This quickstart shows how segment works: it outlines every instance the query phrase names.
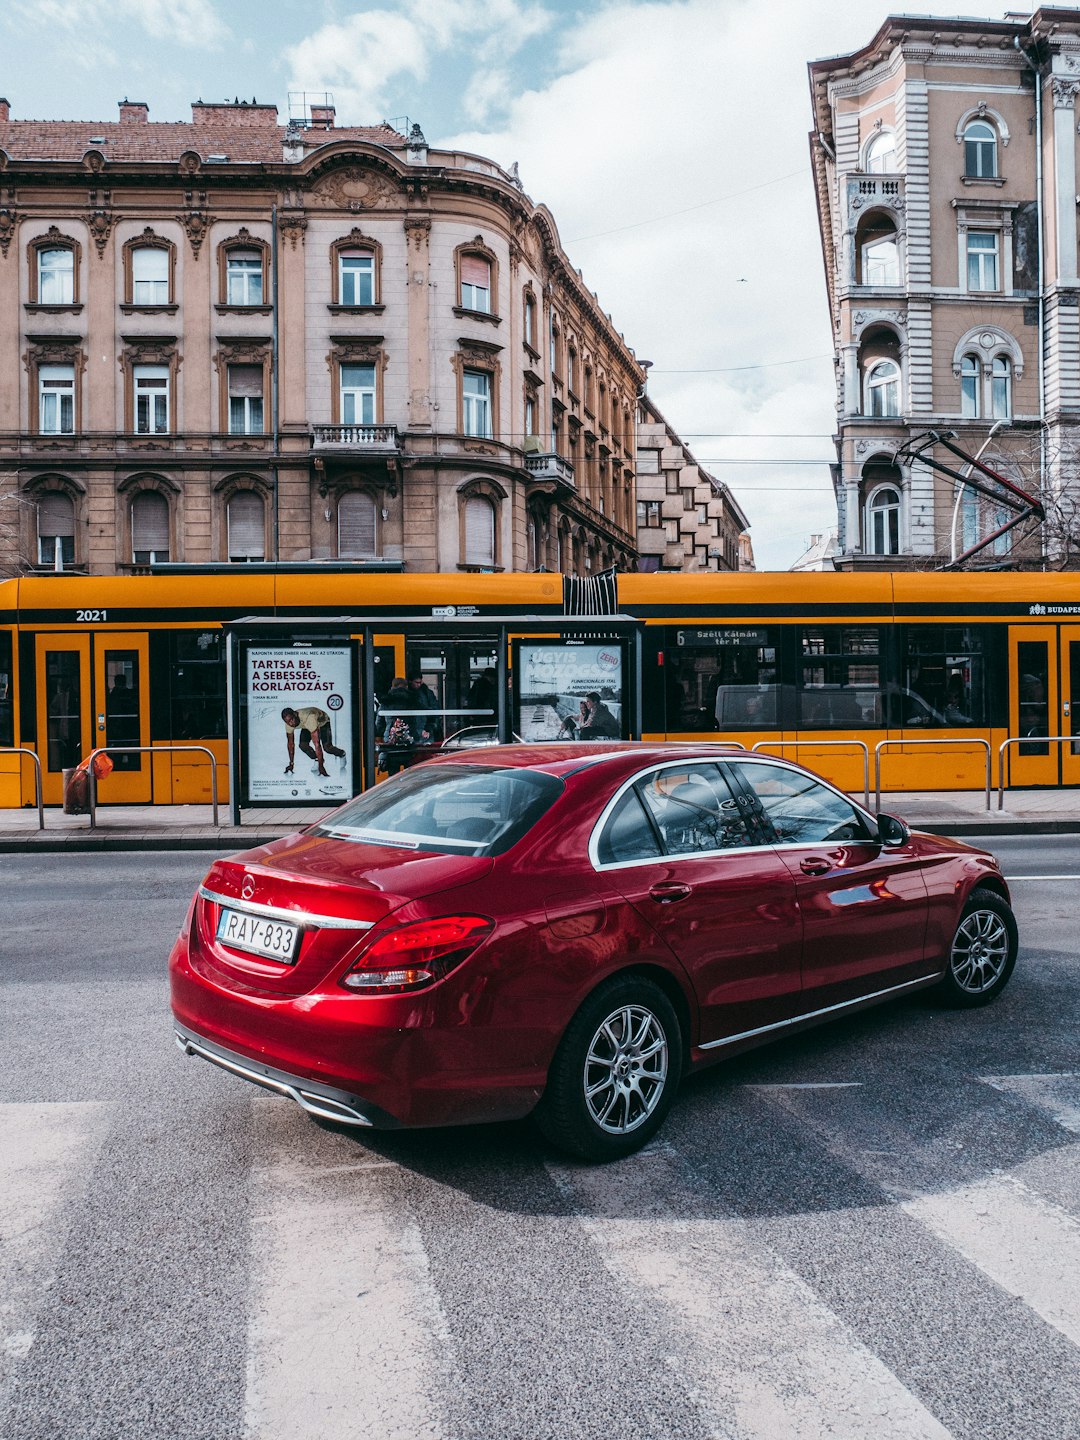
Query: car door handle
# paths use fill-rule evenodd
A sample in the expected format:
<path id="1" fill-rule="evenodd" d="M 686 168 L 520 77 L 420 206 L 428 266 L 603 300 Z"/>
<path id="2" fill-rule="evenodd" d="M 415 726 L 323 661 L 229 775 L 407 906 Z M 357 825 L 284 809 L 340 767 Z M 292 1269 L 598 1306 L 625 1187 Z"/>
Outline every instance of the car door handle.
<path id="1" fill-rule="evenodd" d="M 832 861 L 822 857 L 809 857 L 800 862 L 800 868 L 803 873 L 809 875 L 823 875 L 833 868 Z"/>
<path id="2" fill-rule="evenodd" d="M 687 898 L 691 895 L 691 887 L 687 884 L 672 882 L 654 884 L 649 891 L 652 898 L 663 904 L 674 903 Z"/>

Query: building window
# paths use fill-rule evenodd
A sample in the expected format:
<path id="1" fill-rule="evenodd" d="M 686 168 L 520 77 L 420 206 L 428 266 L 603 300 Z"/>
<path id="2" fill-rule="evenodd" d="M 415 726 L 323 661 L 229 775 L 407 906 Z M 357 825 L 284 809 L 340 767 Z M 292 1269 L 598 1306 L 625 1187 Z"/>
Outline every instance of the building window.
<path id="1" fill-rule="evenodd" d="M 75 300 L 75 255 L 71 247 L 57 248 L 40 248 L 37 252 L 37 303 L 44 305 L 55 305 L 72 304 Z"/>
<path id="2" fill-rule="evenodd" d="M 482 255 L 469 252 L 462 252 L 459 257 L 460 295 L 460 304 L 462 308 L 486 314 L 492 313 L 491 292 L 492 265 L 489 259 Z"/>
<path id="3" fill-rule="evenodd" d="M 864 168 L 867 173 L 892 173 L 896 170 L 895 151 L 895 137 L 893 133 L 882 130 L 877 132 L 869 141 L 865 149 Z"/>
<path id="4" fill-rule="evenodd" d="M 156 491 L 146 491 L 134 496 L 131 507 L 132 556 L 135 565 L 144 565 L 169 562 L 169 509 L 165 497 Z"/>
<path id="5" fill-rule="evenodd" d="M 969 353 L 961 359 L 961 397 L 963 418 L 978 419 L 981 414 L 981 366 L 978 356 Z"/>
<path id="6" fill-rule="evenodd" d="M 997 232 L 969 231 L 967 235 L 967 287 L 969 291 L 995 291 L 999 289 L 999 240 Z"/>
<path id="7" fill-rule="evenodd" d="M 532 395 L 526 397 L 524 409 L 524 429 L 526 442 L 537 438 L 537 401 Z"/>
<path id="8" fill-rule="evenodd" d="M 898 554 L 900 549 L 900 494 L 894 486 L 882 486 L 874 491 L 869 498 L 867 506 L 867 533 L 869 553 L 889 556 Z"/>
<path id="9" fill-rule="evenodd" d="M 42 434 L 73 434 L 75 429 L 75 366 L 65 364 L 43 364 L 38 367 L 39 429 Z"/>
<path id="10" fill-rule="evenodd" d="M 474 496 L 466 500 L 464 508 L 464 561 L 466 565 L 495 566 L 495 507 L 490 499 Z"/>
<path id="11" fill-rule="evenodd" d="M 231 306 L 258 306 L 263 304 L 263 257 L 261 251 L 235 248 L 228 251 L 226 257 L 226 303 Z"/>
<path id="12" fill-rule="evenodd" d="M 465 435 L 484 438 L 492 438 L 491 396 L 491 376 L 485 372 L 466 369 L 462 374 L 462 395 L 463 431 Z"/>
<path id="13" fill-rule="evenodd" d="M 900 284 L 899 250 L 895 239 L 883 238 L 869 243 L 864 247 L 862 256 L 863 284 L 870 286 L 895 286 Z"/>
<path id="14" fill-rule="evenodd" d="M 338 535 L 338 558 L 371 559 L 377 555 L 376 540 L 376 507 L 374 499 L 363 491 L 348 491 L 339 498 L 337 515 Z"/>
<path id="15" fill-rule="evenodd" d="M 997 135 L 991 124 L 983 120 L 975 120 L 966 126 L 964 132 L 965 176 L 969 178 L 996 178 L 998 173 L 997 164 Z"/>
<path id="16" fill-rule="evenodd" d="M 537 335 L 536 322 L 536 303 L 535 298 L 531 292 L 526 292 L 524 298 L 524 343 L 535 352 Z"/>
<path id="17" fill-rule="evenodd" d="M 567 349 L 567 358 L 566 377 L 567 387 L 569 391 L 576 394 L 577 353 L 571 344 Z"/>
<path id="18" fill-rule="evenodd" d="M 894 417 L 900 414 L 900 368 L 893 360 L 880 360 L 871 366 L 866 379 L 866 414 L 877 417 Z"/>
<path id="19" fill-rule="evenodd" d="M 560 333 L 557 323 L 553 317 L 550 324 L 549 349 L 550 369 L 553 376 L 558 374 L 560 370 L 559 361 L 559 347 Z"/>
<path id="20" fill-rule="evenodd" d="M 264 400 L 263 396 L 264 370 L 262 365 L 236 364 L 227 366 L 229 423 L 229 434 L 264 434 Z"/>
<path id="21" fill-rule="evenodd" d="M 265 509 L 262 497 L 255 491 L 243 490 L 235 493 L 228 502 L 227 517 L 228 558 L 231 563 L 247 563 L 265 560 Z"/>
<path id="22" fill-rule="evenodd" d="M 1012 409 L 1012 367 L 1008 358 L 999 355 L 993 360 L 991 375 L 991 416 L 995 419 L 1007 419 L 1011 417 Z"/>
<path id="23" fill-rule="evenodd" d="M 39 497 L 37 513 L 38 535 L 38 564 L 52 570 L 61 571 L 73 566 L 75 558 L 75 516 L 73 500 L 67 495 L 59 492 L 49 492 Z"/>
<path id="24" fill-rule="evenodd" d="M 376 423 L 376 370 L 374 364 L 361 364 L 343 363 L 340 367 L 340 389 L 339 394 L 341 423 L 347 425 L 364 425 Z"/>
<path id="25" fill-rule="evenodd" d="M 165 305 L 170 302 L 170 254 L 167 249 L 157 246 L 140 246 L 131 251 L 132 303 L 137 306 L 150 306 Z"/>
<path id="26" fill-rule="evenodd" d="M 339 303 L 344 306 L 355 307 L 371 306 L 375 305 L 375 258 L 372 253 L 360 250 L 339 250 L 338 255 L 338 279 Z"/>
<path id="27" fill-rule="evenodd" d="M 157 365 L 135 365 L 133 371 L 136 433 L 145 434 L 168 433 L 170 428 L 169 407 L 169 367 Z"/>

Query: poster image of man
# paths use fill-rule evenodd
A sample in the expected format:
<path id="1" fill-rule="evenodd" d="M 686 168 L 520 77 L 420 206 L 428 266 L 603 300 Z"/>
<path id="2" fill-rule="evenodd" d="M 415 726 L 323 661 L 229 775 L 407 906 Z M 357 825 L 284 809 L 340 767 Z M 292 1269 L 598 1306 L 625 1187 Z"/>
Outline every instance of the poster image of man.
<path id="1" fill-rule="evenodd" d="M 325 766 L 325 755 L 332 755 L 344 762 L 346 754 L 344 750 L 334 745 L 330 718 L 323 710 L 313 707 L 299 709 L 284 707 L 280 713 L 285 726 L 288 757 L 288 763 L 285 769 L 286 774 L 294 774 L 295 748 L 297 742 L 302 752 L 316 762 L 316 771 L 319 776 L 329 778 Z M 339 768 L 344 769 L 344 763 Z"/>
<path id="2" fill-rule="evenodd" d="M 625 739 L 621 648 L 617 645 L 561 645 L 545 644 L 522 644 L 518 650 L 519 682 L 519 704 L 514 729 L 525 741 Z"/>

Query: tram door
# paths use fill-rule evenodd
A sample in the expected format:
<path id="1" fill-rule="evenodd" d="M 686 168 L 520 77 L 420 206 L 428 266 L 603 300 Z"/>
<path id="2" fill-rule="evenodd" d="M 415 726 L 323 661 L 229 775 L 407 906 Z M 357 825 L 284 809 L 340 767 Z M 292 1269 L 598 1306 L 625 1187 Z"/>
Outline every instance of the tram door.
<path id="1" fill-rule="evenodd" d="M 1049 743 L 1035 739 L 1009 747 L 1009 783 L 1021 786 L 1054 786 L 1060 784 L 1080 784 L 1080 626 L 1027 626 L 1010 628 L 1009 653 L 1010 692 L 1009 733 L 1015 737 L 1078 737 L 1073 744 Z"/>
<path id="2" fill-rule="evenodd" d="M 63 803 L 63 770 L 76 766 L 96 748 L 147 745 L 149 741 L 148 643 L 146 635 L 106 634 L 38 635 L 36 648 L 37 746 L 42 765 L 43 797 L 46 804 Z M 150 755 L 112 754 L 114 773 L 100 783 L 98 797 L 102 803 L 150 803 L 152 797 Z"/>
<path id="3" fill-rule="evenodd" d="M 494 639 L 482 638 L 449 641 L 437 640 L 412 640 L 406 637 L 406 676 L 411 680 L 418 676 L 422 680 L 426 703 L 431 713 L 431 724 L 427 727 L 437 742 L 466 729 L 497 726 L 498 717 L 497 651 Z"/>

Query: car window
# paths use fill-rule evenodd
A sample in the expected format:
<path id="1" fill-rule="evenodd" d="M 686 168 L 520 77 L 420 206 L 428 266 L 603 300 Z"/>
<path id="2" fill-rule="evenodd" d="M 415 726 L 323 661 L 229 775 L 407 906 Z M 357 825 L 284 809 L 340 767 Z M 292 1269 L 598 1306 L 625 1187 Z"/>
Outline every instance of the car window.
<path id="1" fill-rule="evenodd" d="M 739 764 L 735 762 L 731 765 L 760 806 L 761 812 L 771 824 L 781 844 L 808 844 L 850 840 L 868 840 L 872 838 L 868 825 L 856 809 L 842 797 L 812 777 L 801 772 L 765 762 Z"/>
<path id="2" fill-rule="evenodd" d="M 662 837 L 665 853 L 673 856 L 743 847 L 756 843 L 749 832 L 745 814 L 716 765 L 689 763 L 684 767 L 669 767 L 656 771 L 639 783 L 637 788 Z"/>
<path id="3" fill-rule="evenodd" d="M 597 854 L 600 864 L 620 863 L 651 858 L 659 858 L 661 852 L 656 834 L 636 790 L 630 789 L 621 797 L 607 821 L 598 844 Z"/>
<path id="4" fill-rule="evenodd" d="M 314 827 L 316 832 L 363 843 L 391 845 L 417 850 L 476 855 L 500 855 L 529 830 L 563 790 L 562 782 L 550 775 L 525 769 L 456 764 L 415 767 L 366 791 Z"/>

